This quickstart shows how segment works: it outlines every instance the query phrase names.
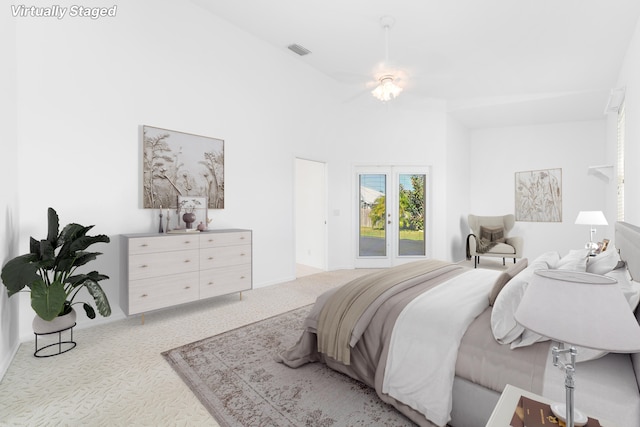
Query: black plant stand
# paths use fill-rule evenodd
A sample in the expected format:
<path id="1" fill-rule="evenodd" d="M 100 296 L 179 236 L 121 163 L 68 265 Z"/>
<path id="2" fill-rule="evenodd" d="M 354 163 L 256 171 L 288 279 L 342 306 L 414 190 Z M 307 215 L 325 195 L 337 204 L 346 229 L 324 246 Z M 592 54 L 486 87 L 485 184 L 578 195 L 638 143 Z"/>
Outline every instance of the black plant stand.
<path id="1" fill-rule="evenodd" d="M 34 356 L 42 358 L 47 357 L 55 356 L 66 352 L 76 347 L 76 343 L 73 339 L 73 327 L 75 327 L 76 323 L 73 323 L 73 325 L 63 329 L 56 331 L 45 333 L 34 333 L 35 337 L 35 349 Z M 54 343 L 46 345 L 38 349 L 38 337 L 46 335 L 53 335 L 54 334 L 58 334 L 58 341 Z M 54 353 L 48 354 L 41 354 L 42 351 L 48 348 L 58 346 L 58 351 Z M 70 331 L 70 339 L 66 341 L 62 341 L 62 333 L 68 330 Z M 63 343 L 66 348 L 63 350 Z"/>

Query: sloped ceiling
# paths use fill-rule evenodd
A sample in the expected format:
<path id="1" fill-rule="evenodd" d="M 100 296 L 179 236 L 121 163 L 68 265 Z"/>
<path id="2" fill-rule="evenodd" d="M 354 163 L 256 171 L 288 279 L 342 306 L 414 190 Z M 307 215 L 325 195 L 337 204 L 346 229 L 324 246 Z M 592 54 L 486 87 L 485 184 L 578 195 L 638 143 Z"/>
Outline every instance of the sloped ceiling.
<path id="1" fill-rule="evenodd" d="M 640 1 L 636 0 L 349 0 L 275 0 L 191 0 L 210 12 L 282 50 L 294 42 L 312 52 L 304 57 L 289 53 L 342 85 L 345 103 L 358 97 L 370 97 L 370 92 L 381 69 L 389 68 L 402 75 L 404 90 L 398 98 L 389 102 L 402 106 L 418 105 L 427 98 L 445 99 L 452 115 L 470 128 L 564 121 L 602 119 L 610 90 L 615 87 L 620 68 L 640 14 Z M 391 16 L 395 22 L 386 35 L 379 21 L 382 16 Z M 385 42 L 387 35 L 389 62 L 385 64 Z"/>

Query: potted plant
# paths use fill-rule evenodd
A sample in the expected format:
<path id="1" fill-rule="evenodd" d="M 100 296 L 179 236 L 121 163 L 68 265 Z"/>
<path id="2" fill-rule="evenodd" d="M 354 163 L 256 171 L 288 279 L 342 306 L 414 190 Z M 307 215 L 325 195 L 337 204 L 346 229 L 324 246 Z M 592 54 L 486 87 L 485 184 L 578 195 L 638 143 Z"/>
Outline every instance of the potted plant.
<path id="1" fill-rule="evenodd" d="M 58 317 L 73 313 L 75 322 L 75 312 L 71 306 L 82 303 L 87 316 L 92 319 L 96 317 L 95 309 L 87 303 L 74 301 L 81 289 L 86 288 L 92 297 L 99 313 L 107 318 L 112 312 L 106 295 L 98 282 L 109 277 L 94 271 L 85 274 L 75 274 L 77 268 L 97 258 L 100 252 L 86 252 L 87 248 L 96 243 L 107 243 L 111 240 L 105 235 L 88 236 L 87 234 L 94 226 L 84 226 L 74 223 L 68 224 L 59 232 L 59 218 L 54 208 L 48 208 L 48 233 L 46 239 L 38 241 L 31 236 L 30 243 L 30 252 L 8 261 L 3 268 L 0 276 L 10 297 L 28 287 L 31 295 L 31 305 L 37 316 L 46 321 L 52 321 Z"/>

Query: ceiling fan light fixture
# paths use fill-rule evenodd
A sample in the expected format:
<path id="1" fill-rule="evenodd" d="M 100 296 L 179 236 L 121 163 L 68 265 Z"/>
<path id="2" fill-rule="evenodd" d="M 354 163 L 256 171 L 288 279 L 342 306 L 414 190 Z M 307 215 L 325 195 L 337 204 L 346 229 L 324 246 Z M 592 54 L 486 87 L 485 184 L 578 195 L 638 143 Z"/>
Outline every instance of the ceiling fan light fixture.
<path id="1" fill-rule="evenodd" d="M 403 89 L 394 83 L 394 77 L 390 75 L 386 75 L 379 78 L 379 84 L 372 92 L 373 96 L 379 100 L 385 102 L 390 100 L 398 96 Z"/>
<path id="2" fill-rule="evenodd" d="M 385 102 L 397 97 L 403 89 L 394 83 L 395 77 L 391 74 L 386 74 L 378 78 L 379 84 L 372 92 L 373 96 L 379 100 Z M 388 16 L 383 16 L 379 21 L 385 32 L 385 65 L 388 66 L 389 62 L 389 29 L 395 24 L 395 18 Z"/>

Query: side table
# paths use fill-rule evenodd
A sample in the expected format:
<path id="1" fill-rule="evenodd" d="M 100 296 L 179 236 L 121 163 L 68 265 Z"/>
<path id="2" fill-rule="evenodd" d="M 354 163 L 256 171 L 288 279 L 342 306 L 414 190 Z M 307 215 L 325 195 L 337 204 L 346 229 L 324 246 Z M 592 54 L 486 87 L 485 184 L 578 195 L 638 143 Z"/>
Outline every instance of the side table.
<path id="1" fill-rule="evenodd" d="M 508 384 L 503 391 L 485 427 L 509 427 L 519 401 L 522 396 L 547 404 L 553 403 L 553 401 L 544 397 Z M 598 419 L 602 427 L 615 427 L 615 424 L 599 418 Z"/>

